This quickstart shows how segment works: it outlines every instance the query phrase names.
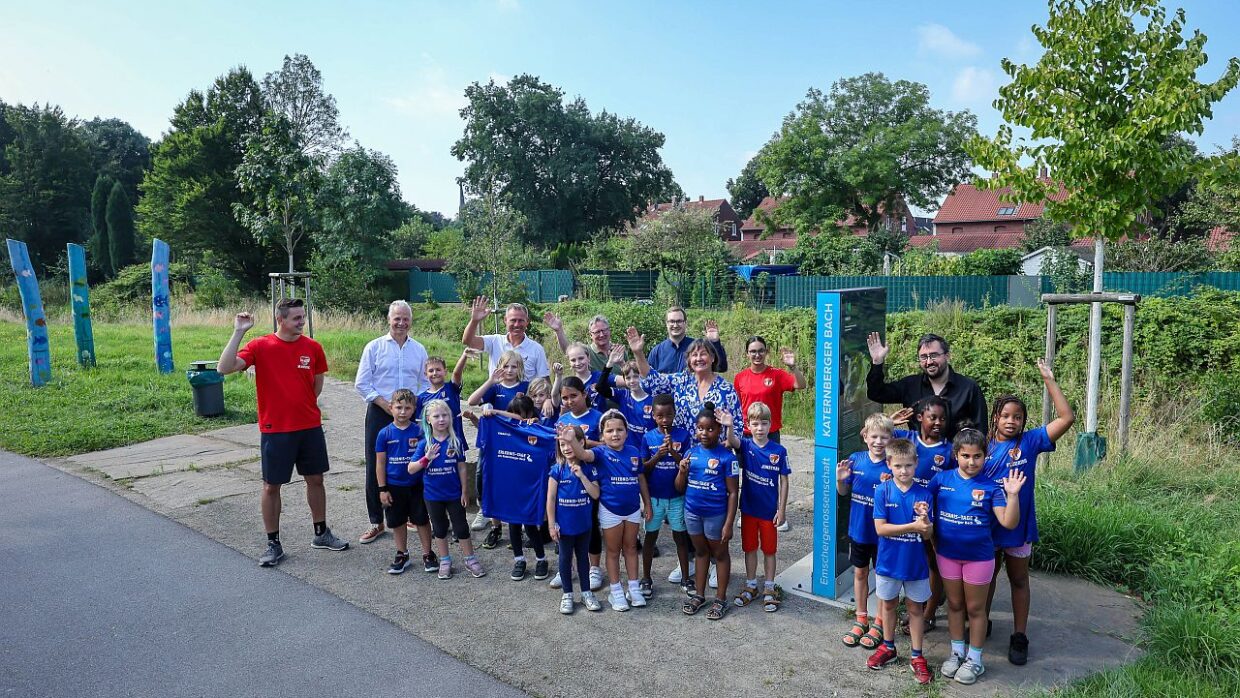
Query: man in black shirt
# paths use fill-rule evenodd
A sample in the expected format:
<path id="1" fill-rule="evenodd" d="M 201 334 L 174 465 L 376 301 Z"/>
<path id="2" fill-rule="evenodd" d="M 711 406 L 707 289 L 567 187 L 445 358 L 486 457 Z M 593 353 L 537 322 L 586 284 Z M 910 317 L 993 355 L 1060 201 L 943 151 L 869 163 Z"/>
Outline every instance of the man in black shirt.
<path id="1" fill-rule="evenodd" d="M 884 363 L 890 348 L 883 344 L 877 332 L 870 334 L 867 339 L 872 365 L 867 377 L 867 398 L 881 404 L 900 404 L 905 407 L 910 407 L 926 396 L 938 395 L 949 403 L 950 413 L 945 437 L 950 440 L 959 429 L 961 420 L 966 420 L 984 433 L 989 429 L 985 398 L 975 381 L 952 370 L 950 366 L 950 351 L 947 341 L 938 335 L 928 334 L 921 336 L 918 345 L 918 360 L 923 372 L 901 378 L 893 382 L 885 382 Z"/>

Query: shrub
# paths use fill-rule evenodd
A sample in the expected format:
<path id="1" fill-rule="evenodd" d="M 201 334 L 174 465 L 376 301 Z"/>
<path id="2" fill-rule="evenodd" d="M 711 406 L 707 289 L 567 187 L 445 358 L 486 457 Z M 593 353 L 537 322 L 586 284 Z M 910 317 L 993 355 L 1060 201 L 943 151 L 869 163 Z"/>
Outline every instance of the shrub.
<path id="1" fill-rule="evenodd" d="M 207 267 L 200 270 L 194 277 L 194 306 L 200 308 L 223 308 L 235 306 L 242 297 L 242 292 L 238 284 L 217 268 Z"/>

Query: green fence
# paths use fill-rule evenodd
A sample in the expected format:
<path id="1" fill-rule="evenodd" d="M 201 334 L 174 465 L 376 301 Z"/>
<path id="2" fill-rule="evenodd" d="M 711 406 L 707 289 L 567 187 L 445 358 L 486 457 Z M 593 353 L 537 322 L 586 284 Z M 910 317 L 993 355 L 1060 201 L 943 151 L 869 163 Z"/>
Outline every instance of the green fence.
<path id="1" fill-rule="evenodd" d="M 933 304 L 945 301 L 959 301 L 969 308 L 1007 304 L 1009 299 L 1009 276 L 839 276 L 829 277 L 807 276 L 776 277 L 776 308 L 815 307 L 817 291 L 863 287 L 883 287 L 887 289 L 887 311 L 894 312 L 923 309 Z"/>
<path id="2" fill-rule="evenodd" d="M 530 300 L 541 303 L 557 301 L 562 296 L 572 297 L 574 292 L 573 278 L 571 272 L 564 270 L 531 270 L 518 272 L 518 277 L 525 286 Z M 457 291 L 455 278 L 451 274 L 440 272 L 426 272 L 410 268 L 408 280 L 409 299 L 415 301 L 427 298 L 427 293 L 434 302 L 447 303 L 462 302 Z M 486 277 L 482 284 L 486 286 Z"/>
<path id="3" fill-rule="evenodd" d="M 1137 293 L 1143 296 L 1159 297 L 1191 296 L 1196 286 L 1208 286 L 1228 291 L 1240 291 L 1240 272 L 1174 273 L 1117 272 L 1103 273 L 1104 288 L 1108 291 Z"/>

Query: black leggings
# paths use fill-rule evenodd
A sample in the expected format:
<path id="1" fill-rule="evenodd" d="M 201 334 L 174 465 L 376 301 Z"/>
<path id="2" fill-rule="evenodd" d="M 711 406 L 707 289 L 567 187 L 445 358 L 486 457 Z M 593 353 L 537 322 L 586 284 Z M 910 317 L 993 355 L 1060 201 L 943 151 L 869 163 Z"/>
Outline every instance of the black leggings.
<path id="1" fill-rule="evenodd" d="M 449 519 L 455 536 L 458 540 L 470 540 L 470 529 L 466 517 L 465 509 L 458 498 L 457 500 L 443 501 L 425 500 L 426 507 L 432 530 L 433 537 L 437 539 L 445 539 L 448 533 L 449 525 Z"/>
<path id="2" fill-rule="evenodd" d="M 376 470 L 376 453 L 374 447 L 379 432 L 385 427 L 393 422 L 392 416 L 372 402 L 367 405 L 367 410 L 365 418 L 365 440 L 364 445 L 366 468 L 365 483 L 365 496 L 369 520 L 372 525 L 382 525 L 384 521 L 384 510 L 380 501 Z"/>
<path id="3" fill-rule="evenodd" d="M 515 558 L 523 555 L 522 528 L 528 536 L 530 545 L 533 549 L 538 559 L 542 559 L 546 556 L 540 527 L 535 525 L 509 524 L 509 538 Z"/>
<path id="4" fill-rule="evenodd" d="M 573 563 L 575 559 L 577 576 L 583 592 L 589 591 L 589 561 L 587 555 L 591 534 L 585 533 L 570 535 L 560 533 L 558 564 L 560 577 L 563 587 L 563 593 L 573 594 Z"/>
<path id="5" fill-rule="evenodd" d="M 599 503 L 598 499 L 592 499 L 592 510 L 591 529 L 589 534 L 588 551 L 590 555 L 601 555 L 603 544 L 602 536 L 598 518 L 599 514 Z"/>

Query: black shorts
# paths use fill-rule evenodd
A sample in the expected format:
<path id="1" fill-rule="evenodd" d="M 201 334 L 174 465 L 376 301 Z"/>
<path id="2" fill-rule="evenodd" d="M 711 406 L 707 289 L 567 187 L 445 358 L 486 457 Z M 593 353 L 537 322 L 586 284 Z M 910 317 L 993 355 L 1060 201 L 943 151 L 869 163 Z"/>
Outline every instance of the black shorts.
<path id="1" fill-rule="evenodd" d="M 392 500 L 392 505 L 383 509 L 388 528 L 393 529 L 409 523 L 420 526 L 429 525 L 429 520 L 427 510 L 423 496 L 423 484 L 420 479 L 416 484 L 407 486 L 395 485 L 390 485 L 389 490 Z"/>
<path id="2" fill-rule="evenodd" d="M 324 433 L 321 426 L 292 432 L 270 433 L 261 433 L 260 438 L 261 466 L 263 482 L 270 484 L 281 485 L 290 483 L 294 466 L 301 476 L 320 475 L 329 471 L 329 462 Z"/>
<path id="3" fill-rule="evenodd" d="M 878 547 L 877 544 L 866 544 L 850 541 L 849 546 L 849 561 L 852 566 L 857 567 L 872 567 L 876 561 Z"/>
<path id="4" fill-rule="evenodd" d="M 431 520 L 432 534 L 435 539 L 446 539 L 450 525 L 454 536 L 459 540 L 470 540 L 470 529 L 466 517 L 465 509 L 459 499 L 447 501 L 439 501 L 431 500 L 426 502 L 426 507 Z"/>

